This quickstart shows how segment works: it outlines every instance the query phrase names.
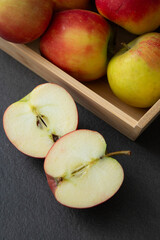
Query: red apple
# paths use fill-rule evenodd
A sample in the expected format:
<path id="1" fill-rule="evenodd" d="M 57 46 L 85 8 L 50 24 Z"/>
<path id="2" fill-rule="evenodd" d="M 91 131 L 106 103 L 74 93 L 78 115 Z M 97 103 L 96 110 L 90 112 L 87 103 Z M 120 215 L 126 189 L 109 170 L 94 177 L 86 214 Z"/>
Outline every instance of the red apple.
<path id="1" fill-rule="evenodd" d="M 53 21 L 49 29 L 43 36 L 40 42 L 40 49 L 42 54 L 49 60 L 68 73 L 77 79 L 83 81 L 88 81 L 97 79 L 101 77 L 106 73 L 107 57 L 107 49 L 108 43 L 110 36 L 110 28 L 108 24 L 105 19 L 98 14 L 90 11 L 84 10 L 67 10 L 55 14 Z"/>
<path id="2" fill-rule="evenodd" d="M 9 41 L 17 43 L 25 43 L 30 42 L 36 39 L 43 34 L 47 27 L 51 19 L 53 10 L 53 5 L 52 0 L 1 0 L 0 3 L 0 37 L 1 37 Z"/>
<path id="3" fill-rule="evenodd" d="M 69 9 L 87 9 L 90 0 L 75 0 L 77 1 L 73 0 L 52 0 L 54 4 L 54 9 L 57 11 Z"/>
<path id="4" fill-rule="evenodd" d="M 96 0 L 96 6 L 98 10 L 98 12 L 108 19 L 119 25 L 127 30 L 132 33 L 137 34 L 141 34 L 152 31 L 159 27 L 160 25 L 160 0 L 113 0 Z"/>
<path id="5" fill-rule="evenodd" d="M 83 129 L 85 130 L 80 130 L 69 133 L 56 142 L 47 155 L 44 164 L 44 169 L 47 177 L 48 183 L 55 197 L 61 204 L 75 208 L 86 208 L 94 206 L 107 200 L 113 196 L 119 189 L 124 179 L 124 173 L 120 164 L 114 159 L 111 156 L 118 154 L 130 154 L 130 151 L 125 151 L 106 154 L 106 143 L 102 135 L 97 132 Z"/>

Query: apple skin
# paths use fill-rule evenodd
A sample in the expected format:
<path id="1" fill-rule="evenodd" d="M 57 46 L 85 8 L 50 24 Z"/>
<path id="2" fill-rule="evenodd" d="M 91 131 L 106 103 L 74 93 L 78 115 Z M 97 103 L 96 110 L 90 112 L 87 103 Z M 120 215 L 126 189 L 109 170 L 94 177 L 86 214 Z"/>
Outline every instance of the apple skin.
<path id="1" fill-rule="evenodd" d="M 54 9 L 57 11 L 65 10 L 70 9 L 87 9 L 90 0 L 75 0 L 77 1 L 73 0 L 52 0 L 54 4 Z"/>
<path id="2" fill-rule="evenodd" d="M 89 81 L 97 79 L 101 77 L 106 74 L 107 56 L 107 49 L 108 43 L 110 36 L 110 28 L 108 24 L 104 18 L 98 14 L 90 11 L 84 10 L 68 10 L 60 12 L 54 15 L 53 21 L 50 27 L 46 33 L 42 37 L 40 43 L 40 50 L 43 56 L 56 65 L 68 73 L 72 76 L 81 81 Z"/>
<path id="3" fill-rule="evenodd" d="M 36 39 L 42 35 L 48 26 L 50 22 L 52 16 L 53 10 L 53 5 L 52 0 L 22 0 L 24 1 L 16 0 L 1 0 L 0 3 L 0 37 L 1 37 L 9 41 L 16 43 L 27 43 L 32 41 Z"/>
<path id="4" fill-rule="evenodd" d="M 160 26 L 160 0 L 129 0 L 131 1 L 125 0 L 96 0 L 96 6 L 99 13 L 111 21 L 119 25 L 127 30 L 132 33 L 137 34 L 142 34 L 144 33 L 153 31 Z"/>
<path id="5" fill-rule="evenodd" d="M 146 108 L 152 106 L 160 97 L 160 33 L 154 33 L 145 34 L 137 38 L 128 44 L 130 50 L 123 49 L 120 51 L 110 60 L 107 71 L 108 79 L 111 88 L 114 94 L 123 101 L 129 105 L 142 108 Z"/>

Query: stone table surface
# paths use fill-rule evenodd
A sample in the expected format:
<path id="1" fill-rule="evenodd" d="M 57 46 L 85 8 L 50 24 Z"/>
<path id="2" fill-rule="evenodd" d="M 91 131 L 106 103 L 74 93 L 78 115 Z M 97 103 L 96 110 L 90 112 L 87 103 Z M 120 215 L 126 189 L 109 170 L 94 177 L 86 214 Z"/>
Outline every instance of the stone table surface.
<path id="1" fill-rule="evenodd" d="M 44 159 L 35 159 L 25 155 L 17 150 L 9 141 L 6 136 L 3 129 L 3 114 L 6 108 L 12 103 L 20 99 L 28 93 L 35 87 L 45 81 L 2 51 L 0 53 L 0 96 L 1 100 L 0 109 L 0 192 L 0 239 L 3 240 L 61 240 L 152 240 L 160 240 L 160 117 L 157 117 L 155 120 L 135 142 L 128 139 L 103 121 L 81 106 L 77 104 L 79 115 L 79 128 L 82 129 L 86 128 L 98 131 L 103 135 L 107 142 L 108 146 L 108 152 L 119 150 L 131 150 L 132 154 L 130 157 L 122 156 L 117 156 L 117 158 L 124 168 L 125 176 L 124 182 L 121 188 L 111 199 L 104 203 L 93 208 L 81 210 L 68 208 L 59 204 L 55 199 L 51 192 L 47 183 L 43 168 Z"/>

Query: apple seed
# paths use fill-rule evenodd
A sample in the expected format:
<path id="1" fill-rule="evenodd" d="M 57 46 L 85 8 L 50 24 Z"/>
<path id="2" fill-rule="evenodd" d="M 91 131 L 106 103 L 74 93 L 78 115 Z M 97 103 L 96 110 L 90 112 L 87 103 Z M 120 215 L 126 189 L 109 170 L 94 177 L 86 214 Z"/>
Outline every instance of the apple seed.
<path id="1" fill-rule="evenodd" d="M 56 142 L 60 137 L 57 135 L 53 134 L 51 135 L 54 142 Z"/>

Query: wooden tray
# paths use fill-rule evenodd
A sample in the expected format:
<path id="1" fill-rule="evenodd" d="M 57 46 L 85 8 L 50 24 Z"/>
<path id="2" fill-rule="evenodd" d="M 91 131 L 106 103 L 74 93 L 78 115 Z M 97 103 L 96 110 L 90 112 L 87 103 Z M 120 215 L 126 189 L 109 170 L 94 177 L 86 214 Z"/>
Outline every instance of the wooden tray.
<path id="1" fill-rule="evenodd" d="M 7 53 L 23 64 L 31 70 L 46 80 L 46 81 L 56 83 L 62 86 L 67 90 L 68 90 L 75 100 L 76 101 L 89 110 L 105 121 L 113 127 L 129 138 L 135 140 L 144 130 L 155 118 L 160 112 L 160 99 L 149 109 L 140 109 L 128 106 L 115 97 L 112 92 L 108 85 L 106 77 L 102 79 L 88 83 L 83 84 L 79 82 L 51 63 L 41 56 L 39 50 L 39 40 L 26 45 L 20 44 L 14 44 L 6 41 L 0 38 L 0 48 Z"/>

